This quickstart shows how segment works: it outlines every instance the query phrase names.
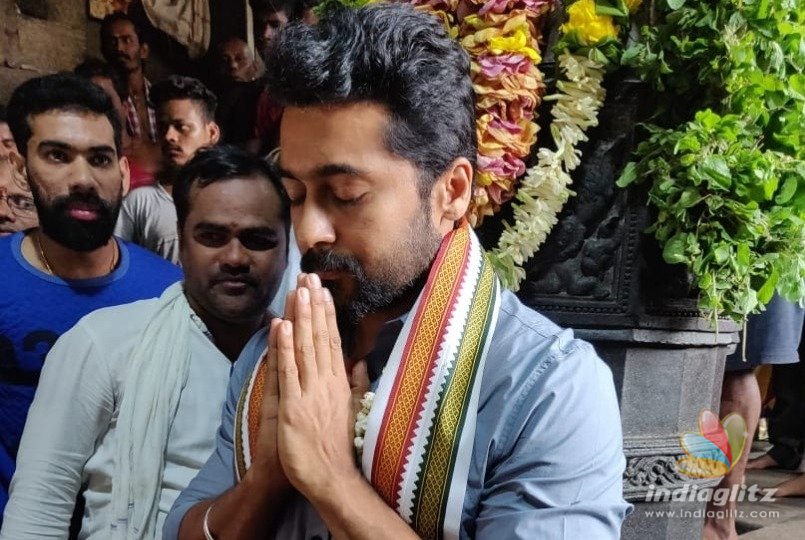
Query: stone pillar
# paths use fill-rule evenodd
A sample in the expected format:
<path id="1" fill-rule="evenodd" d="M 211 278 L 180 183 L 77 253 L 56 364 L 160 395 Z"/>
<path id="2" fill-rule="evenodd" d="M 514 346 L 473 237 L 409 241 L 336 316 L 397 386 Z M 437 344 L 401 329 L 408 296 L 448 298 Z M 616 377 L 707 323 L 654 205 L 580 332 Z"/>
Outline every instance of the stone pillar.
<path id="1" fill-rule="evenodd" d="M 621 537 L 626 540 L 661 539 L 697 539 L 701 537 L 705 503 L 696 496 L 702 488 L 714 487 L 720 479 L 691 479 L 679 472 L 677 462 L 685 453 L 680 443 L 680 435 L 685 432 L 698 432 L 698 418 L 702 410 L 718 411 L 725 355 L 734 349 L 737 338 L 737 326 L 722 321 L 718 335 L 711 329 L 709 321 L 698 319 L 667 319 L 645 318 L 640 323 L 655 323 L 656 328 L 604 329 L 577 329 L 578 336 L 593 343 L 597 351 L 612 369 L 620 404 L 627 466 L 624 476 L 624 497 L 636 507 L 624 526 Z M 657 513 L 666 511 L 677 512 L 673 519 Z"/>

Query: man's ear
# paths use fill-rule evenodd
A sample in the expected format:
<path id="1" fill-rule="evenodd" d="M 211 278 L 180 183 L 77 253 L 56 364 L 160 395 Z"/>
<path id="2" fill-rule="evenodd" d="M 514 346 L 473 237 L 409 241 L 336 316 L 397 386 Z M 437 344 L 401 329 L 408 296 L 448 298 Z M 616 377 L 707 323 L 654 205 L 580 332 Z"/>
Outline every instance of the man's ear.
<path id="1" fill-rule="evenodd" d="M 459 157 L 451 164 L 447 171 L 438 177 L 431 191 L 431 199 L 434 221 L 438 228 L 445 234 L 454 228 L 456 222 L 463 218 L 468 209 L 472 193 L 473 181 L 473 167 L 467 158 Z"/>
<path id="2" fill-rule="evenodd" d="M 122 175 L 122 194 L 123 196 L 127 195 L 130 189 L 130 169 L 128 159 L 124 156 L 119 157 L 119 164 Z"/>
<path id="3" fill-rule="evenodd" d="M 150 49 L 148 44 L 146 43 L 142 43 L 140 49 L 140 59 L 143 60 L 147 60 L 150 54 Z"/>
<path id="4" fill-rule="evenodd" d="M 210 139 L 210 145 L 214 145 L 219 142 L 221 133 L 219 125 L 214 121 L 208 123 L 207 127 Z"/>

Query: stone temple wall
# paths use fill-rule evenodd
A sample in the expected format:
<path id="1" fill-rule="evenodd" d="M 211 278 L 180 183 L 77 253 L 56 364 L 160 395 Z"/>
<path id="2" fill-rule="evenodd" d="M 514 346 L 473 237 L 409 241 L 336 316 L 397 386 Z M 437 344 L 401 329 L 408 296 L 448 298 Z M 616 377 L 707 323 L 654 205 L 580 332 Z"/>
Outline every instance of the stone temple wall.
<path id="1" fill-rule="evenodd" d="M 0 103 L 6 103 L 13 89 L 23 81 L 42 74 L 70 69 L 83 60 L 89 48 L 91 55 L 97 55 L 98 45 L 98 24 L 88 20 L 86 0 L 0 0 Z"/>
<path id="2" fill-rule="evenodd" d="M 100 21 L 88 17 L 87 0 L 0 0 L 0 104 L 6 104 L 14 88 L 27 79 L 44 74 L 71 69 L 88 57 L 100 58 Z M 146 64 L 146 73 L 151 81 L 159 81 L 173 72 L 198 77 L 207 82 L 214 69 L 210 55 L 198 60 L 190 61 L 184 48 L 167 36 L 149 26 L 145 30 L 151 53 Z M 210 3 L 212 24 L 211 51 L 215 51 L 215 45 L 233 34 L 248 39 L 247 0 L 227 0 Z M 134 20 L 145 20 L 137 0 L 132 0 L 129 12 L 140 10 Z"/>

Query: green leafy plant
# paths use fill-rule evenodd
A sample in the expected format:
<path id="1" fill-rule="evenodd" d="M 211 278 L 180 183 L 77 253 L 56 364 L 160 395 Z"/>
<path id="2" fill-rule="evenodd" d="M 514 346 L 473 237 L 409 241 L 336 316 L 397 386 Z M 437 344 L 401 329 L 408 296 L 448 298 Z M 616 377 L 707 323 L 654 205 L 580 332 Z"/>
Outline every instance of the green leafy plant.
<path id="1" fill-rule="evenodd" d="M 789 0 L 715 0 L 711 2 L 665 0 L 650 7 L 659 20 L 640 28 L 641 41 L 624 51 L 621 63 L 631 67 L 663 97 L 657 101 L 666 104 L 646 127 L 649 135 L 639 146 L 617 183 L 623 187 L 636 182 L 651 182 L 648 192 L 649 201 L 657 210 L 657 220 L 650 229 L 663 248 L 663 257 L 669 264 L 683 263 L 692 271 L 700 292 L 700 308 L 711 316 L 727 315 L 740 322 L 768 302 L 775 290 L 792 302 L 805 297 L 805 28 L 805 4 Z"/>

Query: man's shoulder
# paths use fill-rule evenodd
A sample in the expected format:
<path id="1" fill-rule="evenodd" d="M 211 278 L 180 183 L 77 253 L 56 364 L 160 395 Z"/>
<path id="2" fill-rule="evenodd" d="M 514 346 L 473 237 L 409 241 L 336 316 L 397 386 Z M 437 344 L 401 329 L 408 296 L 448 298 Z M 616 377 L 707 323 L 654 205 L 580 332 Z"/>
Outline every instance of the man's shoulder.
<path id="1" fill-rule="evenodd" d="M 141 278 L 153 278 L 168 279 L 170 284 L 182 278 L 182 273 L 181 268 L 146 249 L 133 243 L 118 238 L 118 242 L 125 246 L 129 256 L 131 270 L 151 272 L 151 275 L 140 275 Z"/>
<path id="2" fill-rule="evenodd" d="M 94 351 L 93 355 L 100 362 L 111 367 L 119 364 L 123 359 L 128 358 L 128 354 L 139 341 L 141 333 L 156 312 L 159 305 L 159 298 L 149 298 L 95 309 L 79 317 L 76 322 L 59 337 L 56 346 L 51 350 L 51 354 L 73 354 L 72 346 L 77 345 Z M 83 358 L 69 358 L 71 362 L 85 361 L 87 357 Z"/>
<path id="3" fill-rule="evenodd" d="M 528 455 L 520 453 L 513 459 L 526 461 L 539 455 L 537 448 L 549 448 L 554 442 L 568 440 L 576 429 L 601 437 L 595 444 L 618 445 L 620 440 L 619 409 L 611 369 L 598 355 L 590 343 L 575 337 L 571 329 L 563 329 L 535 311 L 525 306 L 507 291 L 503 296 L 497 327 L 486 361 L 479 405 L 479 436 L 498 440 L 495 459 L 509 459 L 519 444 L 524 444 Z M 619 464 L 623 456 L 619 454 L 612 458 Z"/>
<path id="4" fill-rule="evenodd" d="M 150 185 L 137 188 L 128 193 L 124 199 L 123 204 L 129 211 L 144 210 L 153 210 L 154 207 L 164 207 L 173 206 L 172 198 L 164 189 L 154 185 Z"/>
<path id="5" fill-rule="evenodd" d="M 511 291 L 504 291 L 501 296 L 500 311 L 491 347 L 501 347 L 517 353 L 508 355 L 520 360 L 532 362 L 536 359 L 560 359 L 573 354 L 580 350 L 588 353 L 597 358 L 593 349 L 588 343 L 575 337 L 572 330 L 561 327 L 540 313 L 524 304 Z"/>
<path id="6" fill-rule="evenodd" d="M 154 297 L 134 301 L 127 303 L 99 308 L 83 316 L 75 326 L 94 336 L 98 336 L 97 341 L 107 338 L 113 341 L 118 341 L 123 331 L 134 331 L 146 324 L 157 310 L 160 302 L 160 298 Z"/>
<path id="7" fill-rule="evenodd" d="M 258 362 L 262 357 L 267 344 L 267 338 L 268 334 L 267 330 L 264 326 L 253 335 L 244 347 L 236 361 L 230 379 L 230 385 L 234 385 L 239 388 L 250 378 Z"/>
<path id="8" fill-rule="evenodd" d="M 19 233 L 12 233 L 14 234 L 9 234 L 4 236 L 0 236 L 0 246 L 8 246 L 10 245 L 15 234 L 21 234 Z M 6 247 L 2 248 L 6 250 Z"/>
<path id="9" fill-rule="evenodd" d="M 515 294 L 508 290 L 504 290 L 501 295 L 500 313 L 497 326 L 497 330 L 509 334 L 516 333 L 534 339 L 547 338 L 561 332 L 562 328 L 540 313 L 524 304 Z M 497 339 L 497 331 L 495 336 Z"/>
<path id="10" fill-rule="evenodd" d="M 511 292 L 503 291 L 500 312 L 484 373 L 484 386 L 491 392 L 502 386 L 511 391 L 529 391 L 536 386 L 550 392 L 552 387 L 563 379 L 572 379 L 577 385 L 598 385 L 601 378 L 611 380 L 611 374 L 607 366 L 599 357 L 591 344 L 575 337 L 572 329 L 564 329 L 534 310 L 526 306 Z"/>

